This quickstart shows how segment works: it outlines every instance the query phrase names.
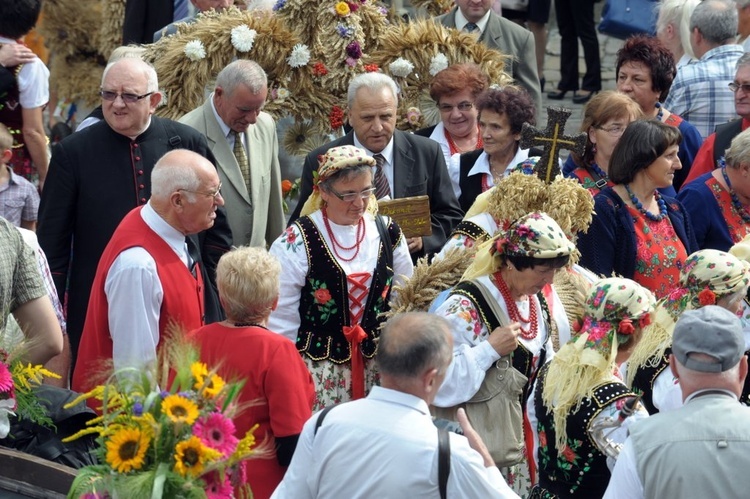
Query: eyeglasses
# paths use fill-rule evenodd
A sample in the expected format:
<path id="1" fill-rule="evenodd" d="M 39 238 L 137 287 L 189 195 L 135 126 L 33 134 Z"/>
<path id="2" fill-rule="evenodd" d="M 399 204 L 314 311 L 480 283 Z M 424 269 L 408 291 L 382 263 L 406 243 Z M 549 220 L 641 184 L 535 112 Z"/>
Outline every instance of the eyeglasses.
<path id="1" fill-rule="evenodd" d="M 741 89 L 743 93 L 750 93 L 750 84 L 741 84 L 736 82 L 732 82 L 728 84 L 728 86 L 731 91 L 735 93 L 739 91 Z"/>
<path id="2" fill-rule="evenodd" d="M 208 197 L 214 198 L 214 199 L 218 198 L 221 194 L 222 183 L 220 183 L 216 190 L 213 192 L 208 192 L 196 191 L 185 189 L 178 189 L 179 191 L 188 192 L 201 195 Z"/>
<path id="3" fill-rule="evenodd" d="M 451 112 L 454 108 L 458 108 L 458 110 L 463 112 L 471 110 L 474 106 L 472 102 L 464 101 L 454 106 L 449 104 L 442 104 L 438 105 L 438 108 L 441 113 L 447 113 Z"/>
<path id="4" fill-rule="evenodd" d="M 599 126 L 595 126 L 594 128 L 601 130 L 610 134 L 614 136 L 621 136 L 624 132 L 626 128 L 626 126 L 620 125 L 614 125 L 608 128 L 607 128 Z"/>
<path id="5" fill-rule="evenodd" d="M 352 202 L 359 198 L 364 200 L 369 198 L 376 190 L 376 188 L 372 187 L 364 190 L 360 192 L 349 192 L 342 194 L 338 192 L 334 189 L 332 187 L 328 187 L 328 190 L 336 196 L 340 200 L 348 203 Z"/>
<path id="6" fill-rule="evenodd" d="M 101 90 L 99 94 L 101 98 L 107 101 L 115 101 L 118 96 L 126 103 L 134 103 L 147 97 L 153 94 L 155 92 L 150 92 L 142 95 L 138 95 L 130 93 L 123 93 L 119 94 L 115 92 L 111 91 L 107 91 Z"/>

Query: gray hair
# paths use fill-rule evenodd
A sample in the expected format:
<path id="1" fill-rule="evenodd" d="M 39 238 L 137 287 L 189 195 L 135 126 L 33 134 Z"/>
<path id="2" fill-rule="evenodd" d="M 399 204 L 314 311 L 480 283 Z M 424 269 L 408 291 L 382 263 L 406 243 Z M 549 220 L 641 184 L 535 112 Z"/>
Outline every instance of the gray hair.
<path id="1" fill-rule="evenodd" d="M 734 168 L 738 168 L 743 164 L 750 164 L 750 129 L 748 129 L 735 136 L 725 154 L 725 160 L 728 167 Z"/>
<path id="2" fill-rule="evenodd" d="M 130 55 L 132 56 L 126 56 L 112 62 L 108 63 L 104 70 L 102 77 L 102 86 L 103 86 L 109 71 L 115 65 L 127 62 L 140 66 L 147 81 L 147 92 L 158 92 L 158 77 L 155 69 L 151 64 L 144 61 L 139 57 Z"/>
<path id="3" fill-rule="evenodd" d="M 690 30 L 697 28 L 705 39 L 712 44 L 720 45 L 729 39 L 733 39 L 736 36 L 738 27 L 738 13 L 735 5 L 732 0 L 704 0 L 697 5 L 693 11 L 690 20 Z"/>
<path id="4" fill-rule="evenodd" d="M 679 33 L 680 41 L 683 51 L 691 57 L 695 57 L 690 41 L 690 35 L 691 31 L 690 22 L 692 12 L 702 0 L 661 0 L 655 7 L 657 11 L 658 15 L 656 27 L 659 32 L 668 25 L 672 25 Z"/>
<path id="5" fill-rule="evenodd" d="M 263 91 L 267 86 L 267 77 L 266 73 L 260 65 L 254 61 L 245 59 L 239 59 L 229 64 L 222 69 L 217 76 L 215 86 L 220 87 L 230 96 L 240 84 L 247 86 L 253 94 L 257 94 Z"/>
<path id="6" fill-rule="evenodd" d="M 388 320 L 381 334 L 378 347 L 377 363 L 382 374 L 404 379 L 421 376 L 428 369 L 437 368 L 440 374 L 445 373 L 452 359 L 452 349 L 449 341 L 445 341 L 450 336 L 450 324 L 443 318 L 437 315 L 423 312 L 410 312 L 397 315 Z"/>
<path id="7" fill-rule="evenodd" d="M 749 6 L 750 6 L 750 0 L 735 0 L 735 3 L 737 7 L 742 8 Z"/>
<path id="8" fill-rule="evenodd" d="M 736 64 L 736 71 L 739 71 L 742 67 L 746 66 L 750 66 L 750 52 L 744 52 L 743 54 L 738 60 Z"/>
<path id="9" fill-rule="evenodd" d="M 349 83 L 347 94 L 347 103 L 350 110 L 353 105 L 357 93 L 360 88 L 366 88 L 374 92 L 378 91 L 384 87 L 390 89 L 397 106 L 398 104 L 398 87 L 392 78 L 385 74 L 372 72 L 367 72 L 355 76 Z"/>
<path id="10" fill-rule="evenodd" d="M 151 174 L 151 193 L 152 197 L 163 200 L 168 199 L 171 194 L 179 190 L 191 191 L 195 191 L 199 189 L 201 182 L 196 169 L 188 167 L 184 162 L 177 159 L 180 155 L 173 154 L 179 151 L 192 152 L 184 149 L 176 149 L 167 153 L 156 162 Z M 186 191 L 186 196 L 190 202 L 195 202 L 196 196 L 192 193 Z"/>

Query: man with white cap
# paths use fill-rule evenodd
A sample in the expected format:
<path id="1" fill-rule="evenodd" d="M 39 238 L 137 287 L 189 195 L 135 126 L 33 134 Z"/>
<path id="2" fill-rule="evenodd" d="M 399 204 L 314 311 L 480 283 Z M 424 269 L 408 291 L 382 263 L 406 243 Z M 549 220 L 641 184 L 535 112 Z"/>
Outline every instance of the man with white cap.
<path id="1" fill-rule="evenodd" d="M 727 497 L 746 497 L 750 487 L 750 435 L 750 408 L 740 404 L 738 399 L 748 370 L 748 363 L 740 320 L 735 314 L 719 306 L 709 305 L 698 309 L 684 312 L 675 326 L 670 367 L 682 390 L 684 406 L 676 410 L 658 414 L 634 424 L 615 465 L 605 498 L 674 497 L 686 498 Z"/>

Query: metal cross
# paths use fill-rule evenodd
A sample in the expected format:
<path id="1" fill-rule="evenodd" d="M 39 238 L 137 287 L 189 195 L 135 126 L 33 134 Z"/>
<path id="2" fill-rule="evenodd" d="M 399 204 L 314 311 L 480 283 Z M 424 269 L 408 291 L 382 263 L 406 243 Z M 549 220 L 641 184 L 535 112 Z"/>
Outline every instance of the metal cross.
<path id="1" fill-rule="evenodd" d="M 547 113 L 548 117 L 546 130 L 541 130 L 528 123 L 524 123 L 521 132 L 520 147 L 526 149 L 537 146 L 541 147 L 544 151 L 536 166 L 536 173 L 545 183 L 550 184 L 560 172 L 559 165 L 559 150 L 564 149 L 576 152 L 582 156 L 585 149 L 587 134 L 582 132 L 576 135 L 564 135 L 565 124 L 571 114 L 571 110 L 563 108 L 547 107 Z"/>

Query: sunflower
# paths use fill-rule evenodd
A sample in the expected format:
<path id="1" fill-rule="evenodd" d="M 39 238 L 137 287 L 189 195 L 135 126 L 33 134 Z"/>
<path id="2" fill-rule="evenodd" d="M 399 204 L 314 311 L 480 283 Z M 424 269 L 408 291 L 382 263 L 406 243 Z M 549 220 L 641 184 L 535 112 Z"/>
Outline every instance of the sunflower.
<path id="1" fill-rule="evenodd" d="M 106 461 L 115 470 L 121 473 L 126 473 L 130 471 L 139 469 L 143 466 L 145 455 L 151 440 L 146 433 L 139 428 L 125 427 L 114 433 L 106 443 L 107 452 L 106 455 Z"/>
<path id="2" fill-rule="evenodd" d="M 172 422 L 179 423 L 185 423 L 189 425 L 193 424 L 199 415 L 199 411 L 197 405 L 192 401 L 178 394 L 173 394 L 166 397 L 162 403 L 162 412 L 167 415 Z"/>
<path id="3" fill-rule="evenodd" d="M 201 395 L 208 399 L 212 399 L 218 395 L 221 392 L 225 385 L 224 381 L 221 377 L 216 374 L 211 374 L 210 376 L 204 383 L 201 390 Z M 199 387 L 195 387 L 199 389 Z"/>
<path id="4" fill-rule="evenodd" d="M 207 367 L 205 363 L 199 362 L 195 362 L 191 364 L 191 372 L 195 380 L 195 384 L 194 385 L 196 389 L 200 389 L 204 382 L 205 378 L 209 372 Z"/>
<path id="5" fill-rule="evenodd" d="M 175 448 L 175 471 L 183 476 L 189 475 L 193 477 L 199 476 L 203 471 L 206 462 L 220 458 L 221 454 L 217 451 L 203 445 L 198 437 L 192 435 L 189 439 L 178 443 Z"/>

